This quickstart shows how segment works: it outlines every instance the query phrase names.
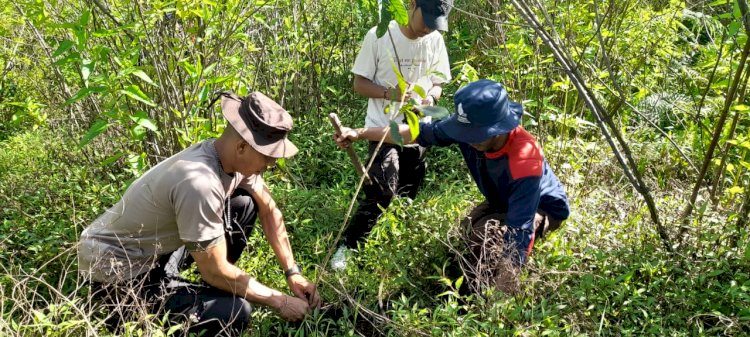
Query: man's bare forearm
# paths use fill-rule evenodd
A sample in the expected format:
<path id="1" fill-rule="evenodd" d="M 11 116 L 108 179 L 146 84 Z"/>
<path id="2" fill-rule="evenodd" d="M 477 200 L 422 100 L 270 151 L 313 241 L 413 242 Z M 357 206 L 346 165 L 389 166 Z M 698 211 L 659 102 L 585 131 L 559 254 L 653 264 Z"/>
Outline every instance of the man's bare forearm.
<path id="1" fill-rule="evenodd" d="M 285 271 L 294 266 L 295 262 L 292 250 L 284 223 L 282 214 L 272 197 L 270 191 L 267 186 L 264 184 L 251 192 L 258 207 L 258 214 L 262 229 L 280 264 L 283 271 Z"/>
<path id="2" fill-rule="evenodd" d="M 294 266 L 295 262 L 292 249 L 280 210 L 274 207 L 274 210 L 266 214 L 261 214 L 261 225 L 265 235 L 277 258 L 282 268 L 285 271 Z"/>
<path id="3" fill-rule="evenodd" d="M 370 98 L 390 99 L 390 93 L 387 87 L 380 85 L 376 84 L 371 80 L 366 78 L 359 75 L 355 75 L 353 88 L 355 92 L 365 97 Z"/>
<path id="4" fill-rule="evenodd" d="M 275 308 L 279 308 L 284 302 L 284 298 L 286 295 L 279 291 L 268 287 L 258 282 L 239 268 L 226 261 L 226 254 L 221 252 L 226 252 L 226 242 L 223 242 L 205 252 L 195 252 L 191 253 L 193 256 L 204 281 L 213 286 L 220 289 L 242 297 L 251 302 L 269 306 Z"/>
<path id="5" fill-rule="evenodd" d="M 363 139 L 371 141 L 380 141 L 383 137 L 385 133 L 385 142 L 390 144 L 394 144 L 396 143 L 392 136 L 390 131 L 390 127 L 379 127 L 377 128 L 371 127 L 369 128 L 364 128 L 352 129 L 357 133 L 356 139 L 358 140 Z M 410 144 L 414 142 L 411 138 L 411 133 L 408 125 L 399 125 L 399 132 L 405 144 Z"/>

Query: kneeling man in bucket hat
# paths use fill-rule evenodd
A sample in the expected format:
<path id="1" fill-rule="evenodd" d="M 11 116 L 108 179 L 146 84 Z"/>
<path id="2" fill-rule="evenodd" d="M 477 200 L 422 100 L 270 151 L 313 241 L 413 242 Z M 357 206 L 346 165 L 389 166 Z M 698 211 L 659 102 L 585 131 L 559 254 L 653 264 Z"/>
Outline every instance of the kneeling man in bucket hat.
<path id="1" fill-rule="evenodd" d="M 558 228 L 569 215 L 569 205 L 563 188 L 544 158 L 540 145 L 519 123 L 523 113 L 521 104 L 509 100 L 507 93 L 502 84 L 489 80 L 478 80 L 462 88 L 455 94 L 454 101 L 456 113 L 446 119 L 433 123 L 421 123 L 418 137 L 412 140 L 408 126 L 400 126 L 399 133 L 406 142 L 415 142 L 423 146 L 444 146 L 458 144 L 466 164 L 479 190 L 485 197 L 485 201 L 474 209 L 464 223 L 468 230 L 470 254 L 468 260 L 469 273 L 474 282 L 486 282 L 486 276 L 490 276 L 490 284 L 512 294 L 518 289 L 518 273 L 527 260 L 535 240 Z M 334 135 L 339 146 L 346 147 L 353 141 L 364 139 L 378 142 L 386 133 L 386 142 L 393 143 L 388 128 L 365 128 L 357 129 L 343 128 L 341 134 Z"/>
<path id="2" fill-rule="evenodd" d="M 111 310 L 107 324 L 115 330 L 123 319 L 136 319 L 145 313 L 153 313 L 161 317 L 168 311 L 171 322 L 185 324 L 189 333 L 201 333 L 206 336 L 237 336 L 249 324 L 252 302 L 273 307 L 284 320 L 301 320 L 311 308 L 318 306 L 320 300 L 315 286 L 304 277 L 295 261 L 281 214 L 260 174 L 279 159 L 293 156 L 299 149 L 286 137 L 292 126 L 291 116 L 278 104 L 261 93 L 255 92 L 243 98 L 227 93 L 221 95 L 221 109 L 228 123 L 220 138 L 202 141 L 159 163 L 130 185 L 120 201 L 98 218 L 82 232 L 78 249 L 79 268 L 84 277 L 91 281 L 93 297 L 100 298 Z M 260 225 L 281 266 L 292 296 L 266 286 L 235 265 L 246 246 L 256 218 L 260 218 Z M 194 261 L 204 283 L 193 283 L 180 278 L 180 271 L 190 266 Z"/>

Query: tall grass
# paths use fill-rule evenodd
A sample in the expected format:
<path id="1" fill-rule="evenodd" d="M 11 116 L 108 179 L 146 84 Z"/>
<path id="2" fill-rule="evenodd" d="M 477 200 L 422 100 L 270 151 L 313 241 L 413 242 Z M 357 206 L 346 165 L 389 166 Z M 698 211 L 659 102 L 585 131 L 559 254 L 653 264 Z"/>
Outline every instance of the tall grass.
<path id="1" fill-rule="evenodd" d="M 461 274 L 451 265 L 456 258 L 449 245 L 460 220 L 481 198 L 467 174 L 461 168 L 460 156 L 452 149 L 432 152 L 433 163 L 447 163 L 431 171 L 425 190 L 415 200 L 397 199 L 389 208 L 363 248 L 353 256 L 351 267 L 344 274 L 323 274 L 320 286 L 326 306 L 300 324 L 288 324 L 263 307 L 256 310 L 248 336 L 275 335 L 315 336 L 390 335 L 472 336 L 539 335 L 741 335 L 748 332 L 750 269 L 747 259 L 747 237 L 740 238 L 736 247 L 728 246 L 721 227 L 731 213 L 705 213 L 701 240 L 703 247 L 686 256 L 665 254 L 656 235 L 644 219 L 647 211 L 620 177 L 605 153 L 584 150 L 604 144 L 584 144 L 579 156 L 555 165 L 572 201 L 573 214 L 562 229 L 536 245 L 518 295 L 511 296 L 492 290 L 481 296 L 459 293 Z M 3 207 L 0 258 L 3 262 L 0 283 L 0 336 L 111 336 L 104 321 L 114 313 L 90 298 L 88 288 L 77 275 L 74 245 L 81 228 L 118 197 L 122 187 L 117 173 L 110 177 L 86 173 L 88 165 L 74 151 L 63 151 L 66 141 L 50 137 L 46 130 L 18 135 L 1 145 L 0 160 L 4 168 L 0 187 L 9 200 Z M 318 148 L 288 164 L 287 170 L 270 171 L 267 178 L 285 216 L 295 254 L 307 275 L 314 279 L 351 198 L 354 170 L 342 165 L 339 177 L 322 186 L 300 186 L 294 172 L 321 159 L 346 163 L 332 147 L 321 143 Z M 286 286 L 272 252 L 259 231 L 254 232 L 240 265 L 264 282 L 283 290 Z M 179 333 L 179 329 L 161 328 L 164 317 L 139 316 L 128 322 L 120 333 L 126 336 L 161 336 Z M 676 210 L 677 201 L 669 195 L 661 195 L 659 208 Z M 580 162 L 596 163 L 585 174 L 572 169 Z"/>

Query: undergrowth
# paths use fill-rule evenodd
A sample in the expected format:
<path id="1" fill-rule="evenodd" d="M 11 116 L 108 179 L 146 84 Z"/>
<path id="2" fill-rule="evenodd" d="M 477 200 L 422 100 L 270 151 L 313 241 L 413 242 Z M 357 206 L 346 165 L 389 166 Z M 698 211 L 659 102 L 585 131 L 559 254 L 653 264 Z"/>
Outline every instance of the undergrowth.
<path id="1" fill-rule="evenodd" d="M 300 324 L 284 323 L 269 310 L 258 306 L 249 335 L 329 336 L 378 335 L 484 336 L 657 335 L 742 335 L 750 332 L 750 270 L 747 235 L 732 239 L 723 234 L 730 218 L 720 211 L 704 211 L 698 232 L 690 232 L 685 249 L 674 255 L 664 252 L 643 204 L 623 180 L 598 143 L 581 143 L 567 149 L 580 154 L 567 162 L 552 162 L 571 199 L 572 215 L 562 229 L 536 245 L 523 280 L 523 292 L 513 297 L 495 291 L 478 296 L 459 292 L 463 278 L 455 269 L 449 242 L 459 220 L 482 198 L 463 169 L 459 155 L 452 149 L 433 150 L 426 187 L 415 200 L 396 199 L 344 273 L 323 272 L 322 264 L 343 221 L 355 188 L 355 176 L 344 157 L 327 137 L 310 138 L 300 156 L 266 175 L 285 218 L 297 259 L 310 279 L 317 279 L 326 305 Z M 75 243 L 82 228 L 117 199 L 130 178 L 126 173 L 110 173 L 91 164 L 79 150 L 47 131 L 41 130 L 13 136 L 0 145 L 0 193 L 3 197 L 0 254 L 3 275 L 0 279 L 0 335 L 49 336 L 110 336 L 102 321 L 102 308 L 88 298 L 86 287 L 76 275 Z M 240 266 L 268 284 L 284 290 L 286 286 L 281 271 L 260 230 L 254 232 Z M 148 317 L 128 324 L 124 335 L 170 335 L 178 331 L 160 330 L 160 317 Z M 308 165 L 319 166 L 326 162 L 331 173 L 326 182 L 314 184 L 312 177 L 301 174 Z M 668 222 L 675 217 L 681 200 L 665 195 L 658 198 Z"/>

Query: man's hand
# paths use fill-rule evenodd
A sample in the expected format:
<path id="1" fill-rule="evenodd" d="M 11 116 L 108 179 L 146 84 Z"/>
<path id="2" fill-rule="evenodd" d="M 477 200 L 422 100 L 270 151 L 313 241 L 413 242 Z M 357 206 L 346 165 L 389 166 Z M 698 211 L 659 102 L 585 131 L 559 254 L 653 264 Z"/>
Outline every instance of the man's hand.
<path id="1" fill-rule="evenodd" d="M 435 101 L 433 97 L 428 95 L 426 98 L 421 101 L 421 104 L 424 105 L 429 106 L 433 106 L 435 105 Z"/>
<path id="2" fill-rule="evenodd" d="M 316 308 L 320 307 L 320 297 L 318 293 L 315 285 L 300 274 L 295 274 L 290 276 L 287 280 L 290 290 L 299 298 L 306 301 L 310 308 Z"/>
<path id="3" fill-rule="evenodd" d="M 358 140 L 359 136 L 358 132 L 354 129 L 341 126 L 341 134 L 334 134 L 334 138 L 338 145 L 341 149 L 345 149 L 349 147 L 352 142 Z"/>
<path id="4" fill-rule="evenodd" d="M 399 87 L 394 87 L 396 88 L 391 88 L 387 89 L 388 92 L 389 100 L 394 101 L 400 102 L 403 101 L 405 102 L 409 100 L 412 96 L 412 91 L 408 91 L 404 94 L 401 92 Z"/>
<path id="5" fill-rule="evenodd" d="M 298 321 L 303 319 L 309 310 L 309 306 L 306 301 L 300 299 L 296 297 L 284 295 L 282 301 L 278 304 L 276 308 L 280 316 L 284 319 L 288 321 Z"/>

